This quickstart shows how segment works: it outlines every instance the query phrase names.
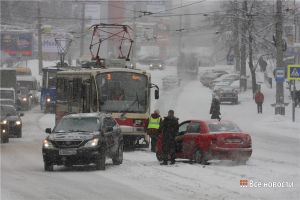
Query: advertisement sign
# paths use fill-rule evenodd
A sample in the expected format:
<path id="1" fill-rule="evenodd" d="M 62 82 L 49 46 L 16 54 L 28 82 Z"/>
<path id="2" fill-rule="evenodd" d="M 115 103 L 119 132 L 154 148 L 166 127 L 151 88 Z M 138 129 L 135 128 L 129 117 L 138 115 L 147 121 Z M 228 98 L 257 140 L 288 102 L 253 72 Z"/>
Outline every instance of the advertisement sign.
<path id="1" fill-rule="evenodd" d="M 33 50 L 33 33 L 29 32 L 20 32 L 14 31 L 16 32 L 1 32 L 1 50 L 5 53 L 10 56 L 32 56 Z"/>

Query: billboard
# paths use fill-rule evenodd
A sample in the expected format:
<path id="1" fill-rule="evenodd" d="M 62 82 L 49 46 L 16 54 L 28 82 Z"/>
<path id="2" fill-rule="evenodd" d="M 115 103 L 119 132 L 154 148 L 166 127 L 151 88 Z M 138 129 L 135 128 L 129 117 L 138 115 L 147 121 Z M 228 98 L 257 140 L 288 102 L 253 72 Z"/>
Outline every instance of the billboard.
<path id="1" fill-rule="evenodd" d="M 33 52 L 33 33 L 31 32 L 23 32 L 12 31 L 8 32 L 1 32 L 1 51 L 10 56 L 25 56 L 23 57 L 29 56 L 27 57 L 32 56 Z"/>

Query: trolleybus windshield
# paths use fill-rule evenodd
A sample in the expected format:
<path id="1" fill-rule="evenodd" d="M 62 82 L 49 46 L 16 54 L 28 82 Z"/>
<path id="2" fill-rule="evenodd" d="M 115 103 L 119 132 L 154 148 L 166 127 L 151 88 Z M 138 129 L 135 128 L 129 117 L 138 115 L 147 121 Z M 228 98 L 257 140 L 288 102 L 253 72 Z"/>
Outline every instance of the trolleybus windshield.
<path id="1" fill-rule="evenodd" d="M 99 92 L 100 109 L 103 111 L 112 112 L 135 112 L 142 113 L 146 112 L 147 108 L 149 102 L 147 101 L 148 93 L 148 83 L 147 76 L 142 74 L 135 73 L 129 72 L 110 72 L 108 73 L 104 73 L 97 75 L 96 79 L 97 81 Z"/>

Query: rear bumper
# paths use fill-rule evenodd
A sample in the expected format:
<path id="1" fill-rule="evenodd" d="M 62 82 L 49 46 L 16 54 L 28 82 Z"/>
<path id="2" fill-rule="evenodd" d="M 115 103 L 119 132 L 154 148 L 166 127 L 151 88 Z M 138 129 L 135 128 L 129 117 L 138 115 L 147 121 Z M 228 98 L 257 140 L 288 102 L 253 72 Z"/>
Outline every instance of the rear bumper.
<path id="1" fill-rule="evenodd" d="M 58 148 L 52 149 L 44 149 L 44 147 L 42 151 L 43 155 L 43 158 L 44 162 L 50 163 L 54 165 L 62 165 L 67 163 L 70 164 L 76 164 L 80 165 L 83 164 L 87 164 L 94 163 L 97 158 L 100 154 L 99 149 L 99 147 L 94 147 L 96 148 L 79 148 L 77 149 L 77 153 L 74 155 L 59 155 L 59 150 Z"/>
<path id="2" fill-rule="evenodd" d="M 239 98 L 237 97 L 220 97 L 220 101 L 223 102 L 232 102 L 237 100 Z"/>
<path id="3" fill-rule="evenodd" d="M 210 154 L 211 159 L 229 160 L 247 160 L 251 157 L 252 153 L 252 148 L 229 148 L 213 147 L 215 148 L 211 149 Z"/>

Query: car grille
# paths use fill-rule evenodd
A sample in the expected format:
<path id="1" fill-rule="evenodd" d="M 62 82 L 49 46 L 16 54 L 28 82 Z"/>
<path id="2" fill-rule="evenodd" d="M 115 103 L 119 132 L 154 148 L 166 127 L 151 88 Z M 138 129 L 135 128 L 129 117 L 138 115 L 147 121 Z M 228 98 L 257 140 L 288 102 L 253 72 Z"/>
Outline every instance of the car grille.
<path id="1" fill-rule="evenodd" d="M 80 144 L 84 141 L 79 140 L 81 141 L 53 141 L 53 142 L 56 147 L 63 148 L 77 147 L 81 145 Z"/>
<path id="2" fill-rule="evenodd" d="M 16 122 L 14 121 L 9 121 L 8 123 L 9 127 L 14 127 Z"/>

